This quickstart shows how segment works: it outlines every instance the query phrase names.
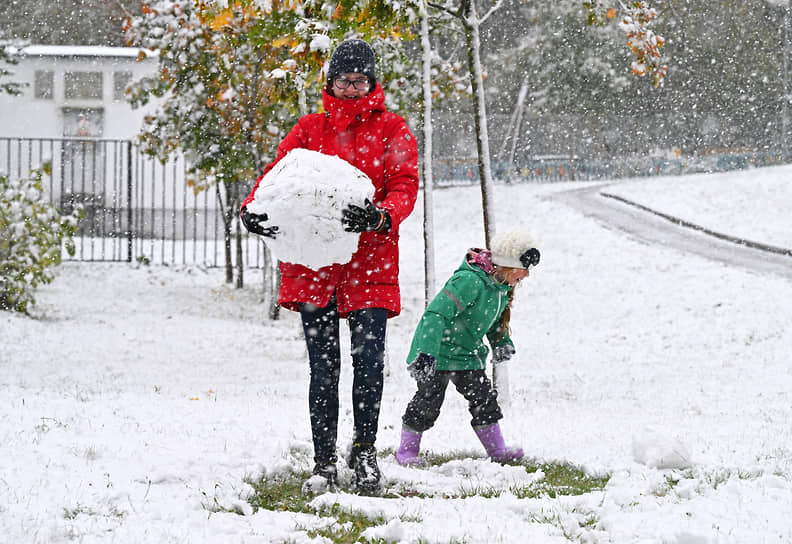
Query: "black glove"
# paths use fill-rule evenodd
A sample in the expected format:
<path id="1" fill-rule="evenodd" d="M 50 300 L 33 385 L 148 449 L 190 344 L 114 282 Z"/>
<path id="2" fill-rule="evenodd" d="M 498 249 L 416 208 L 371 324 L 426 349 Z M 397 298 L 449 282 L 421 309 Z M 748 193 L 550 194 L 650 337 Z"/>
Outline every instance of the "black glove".
<path id="1" fill-rule="evenodd" d="M 241 220 L 246 229 L 251 233 L 275 239 L 279 230 L 279 226 L 272 226 L 266 227 L 261 224 L 268 220 L 267 214 L 257 214 L 249 212 L 246 207 L 243 207 L 241 211 Z"/>
<path id="2" fill-rule="evenodd" d="M 504 345 L 499 345 L 493 348 L 492 362 L 495 364 L 505 362 L 511 359 L 516 352 L 515 348 L 509 344 L 502 344 Z"/>
<path id="3" fill-rule="evenodd" d="M 436 361 L 435 357 L 424 353 L 419 353 L 415 360 L 407 367 L 410 374 L 416 381 L 420 385 L 430 380 L 435 375 L 435 365 Z"/>
<path id="4" fill-rule="evenodd" d="M 364 208 L 351 204 L 347 208 L 342 211 L 342 222 L 344 226 L 344 230 L 348 232 L 358 232 L 356 233 L 371 231 L 382 233 L 389 232 L 391 225 L 391 220 L 390 216 L 386 210 L 376 208 L 370 200 L 366 199 Z"/>

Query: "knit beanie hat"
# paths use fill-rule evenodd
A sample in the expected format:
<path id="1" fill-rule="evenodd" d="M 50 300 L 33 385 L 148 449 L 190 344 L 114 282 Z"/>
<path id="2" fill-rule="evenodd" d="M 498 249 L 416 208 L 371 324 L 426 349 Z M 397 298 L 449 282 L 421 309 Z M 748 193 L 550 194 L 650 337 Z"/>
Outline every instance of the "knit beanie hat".
<path id="1" fill-rule="evenodd" d="M 496 234 L 491 243 L 492 260 L 493 264 L 504 267 L 517 268 L 530 268 L 539 263 L 540 257 L 540 253 L 533 239 L 525 232 L 521 230 L 512 230 Z"/>
<path id="2" fill-rule="evenodd" d="M 370 81 L 370 90 L 373 90 L 376 84 L 376 68 L 375 53 L 369 44 L 365 40 L 355 38 L 346 40 L 340 43 L 333 52 L 329 65 L 327 76 L 328 83 L 330 84 L 336 76 L 346 73 L 358 73 L 366 75 Z"/>

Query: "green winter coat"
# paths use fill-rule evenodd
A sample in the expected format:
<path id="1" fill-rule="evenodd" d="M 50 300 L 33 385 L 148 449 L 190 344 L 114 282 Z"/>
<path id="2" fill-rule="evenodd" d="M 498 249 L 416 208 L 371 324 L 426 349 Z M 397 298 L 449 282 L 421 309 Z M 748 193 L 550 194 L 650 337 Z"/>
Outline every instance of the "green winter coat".
<path id="1" fill-rule="evenodd" d="M 427 307 L 415 331 L 407 360 L 409 366 L 421 352 L 434 356 L 436 360 L 436 369 L 445 371 L 484 369 L 489 351 L 483 340 L 485 334 L 491 346 L 514 345 L 507 333 L 500 334 L 500 318 L 508 303 L 509 293 L 512 288 L 508 285 L 499 283 L 479 267 L 470 264 L 465 260 Z"/>

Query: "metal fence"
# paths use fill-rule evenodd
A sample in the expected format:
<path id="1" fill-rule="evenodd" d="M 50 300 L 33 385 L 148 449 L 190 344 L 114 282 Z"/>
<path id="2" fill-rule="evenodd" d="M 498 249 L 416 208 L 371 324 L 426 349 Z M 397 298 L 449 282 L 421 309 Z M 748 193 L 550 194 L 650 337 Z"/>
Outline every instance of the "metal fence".
<path id="1" fill-rule="evenodd" d="M 14 138 L 0 137 L 0 173 L 13 178 L 25 177 L 47 162 L 50 166 L 43 178 L 45 194 L 51 203 L 64 212 L 82 205 L 84 215 L 75 238 L 76 255 L 66 258 L 87 261 L 142 261 L 160 264 L 195 264 L 212 267 L 225 265 L 224 229 L 215 189 L 196 191 L 186 183 L 184 158 L 180 157 L 164 163 L 143 154 L 131 141 L 123 140 L 56 138 Z M 259 268 L 265 264 L 264 249 L 260 240 L 245 233 L 243 237 L 243 257 L 245 266 Z M 236 263 L 236 244 L 232 243 L 232 257 Z"/>
<path id="2" fill-rule="evenodd" d="M 563 156 L 543 156 L 507 163 L 494 161 L 491 166 L 495 180 L 507 183 L 581 181 L 592 181 L 625 178 L 720 172 L 781 164 L 785 162 L 779 153 L 735 150 L 722 150 L 718 152 L 686 157 L 668 158 L 645 156 L 630 156 L 600 160 Z M 438 159 L 433 160 L 433 176 L 438 187 L 473 184 L 479 183 L 478 159 L 474 158 Z"/>
<path id="3" fill-rule="evenodd" d="M 51 166 L 43 177 L 45 194 L 51 203 L 64 212 L 82 205 L 84 215 L 75 238 L 77 254 L 63 258 L 86 261 L 140 261 L 171 265 L 185 264 L 215 267 L 225 265 L 224 228 L 215 190 L 194 191 L 185 178 L 185 163 L 181 156 L 165 164 L 144 154 L 129 140 L 58 138 L 16 138 L 0 137 L 0 174 L 15 178 L 25 177 L 47 162 Z M 719 171 L 778 163 L 778 156 L 753 153 L 738 155 L 731 153 L 714 155 L 693 159 L 660 160 L 643 157 L 638 160 L 623 159 L 606 163 L 556 156 L 540 157 L 518 165 L 493 163 L 493 172 L 496 178 L 507 183 L 593 180 L 631 175 L 681 174 L 702 171 Z M 433 175 L 438 187 L 478 183 L 478 168 L 476 159 L 435 159 Z M 242 248 L 244 265 L 249 268 L 267 268 L 268 262 L 261 239 L 244 232 Z M 231 243 L 232 262 L 236 263 L 236 243 Z"/>

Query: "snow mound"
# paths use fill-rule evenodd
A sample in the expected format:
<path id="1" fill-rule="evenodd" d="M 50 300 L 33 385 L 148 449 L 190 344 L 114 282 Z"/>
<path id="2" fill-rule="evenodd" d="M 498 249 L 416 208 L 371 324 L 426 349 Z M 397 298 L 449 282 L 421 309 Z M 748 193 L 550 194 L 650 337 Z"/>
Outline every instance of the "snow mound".
<path id="1" fill-rule="evenodd" d="M 312 495 L 319 494 L 330 491 L 330 487 L 327 479 L 319 475 L 313 475 L 304 482 L 301 488 L 301 492 L 305 495 Z"/>
<path id="2" fill-rule="evenodd" d="M 661 434 L 649 429 L 633 436 L 632 449 L 634 460 L 649 467 L 660 469 L 682 469 L 692 467 L 691 456 L 687 447 L 678 440 Z"/>
<path id="3" fill-rule="evenodd" d="M 388 544 L 403 542 L 406 536 L 406 532 L 400 518 L 393 518 L 385 525 L 367 528 L 362 535 L 364 538 L 372 540 L 381 540 Z"/>
<path id="4" fill-rule="evenodd" d="M 266 239 L 268 245 L 278 259 L 284 262 L 299 264 L 315 269 L 335 263 L 342 264 L 348 263 L 358 246 L 359 234 L 344 231 L 341 221 L 342 211 L 350 204 L 363 205 L 366 199 L 373 199 L 374 187 L 367 175 L 341 158 L 305 149 L 298 148 L 291 151 L 262 178 L 254 194 L 254 200 L 246 206 L 251 213 L 266 214 L 269 218 L 266 225 L 279 227 L 277 239 Z"/>

